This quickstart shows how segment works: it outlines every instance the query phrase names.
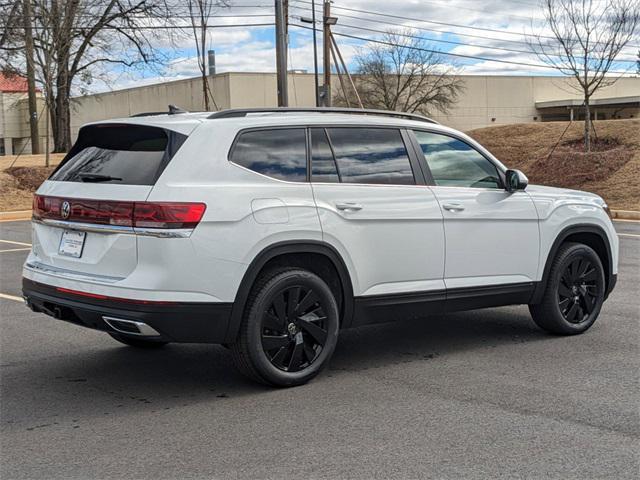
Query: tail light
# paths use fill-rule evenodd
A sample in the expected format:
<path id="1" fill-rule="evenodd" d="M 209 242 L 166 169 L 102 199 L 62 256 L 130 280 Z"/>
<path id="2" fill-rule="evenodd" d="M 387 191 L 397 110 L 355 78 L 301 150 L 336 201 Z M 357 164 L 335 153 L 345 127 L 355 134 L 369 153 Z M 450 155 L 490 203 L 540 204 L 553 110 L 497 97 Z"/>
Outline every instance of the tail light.
<path id="1" fill-rule="evenodd" d="M 200 222 L 206 209 L 206 204 L 202 203 L 172 202 L 128 202 L 103 200 L 71 199 L 34 195 L 33 206 L 33 218 L 38 219 L 46 219 L 63 220 L 73 222 L 144 228 L 160 228 L 164 229 L 193 228 Z"/>

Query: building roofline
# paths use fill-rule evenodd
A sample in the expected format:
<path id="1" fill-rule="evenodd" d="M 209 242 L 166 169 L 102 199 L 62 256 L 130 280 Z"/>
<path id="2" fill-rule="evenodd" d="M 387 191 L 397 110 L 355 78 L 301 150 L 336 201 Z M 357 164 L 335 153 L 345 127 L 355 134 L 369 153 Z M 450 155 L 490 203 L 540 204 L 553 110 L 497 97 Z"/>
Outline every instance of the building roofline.
<path id="1" fill-rule="evenodd" d="M 593 106 L 606 105 L 633 104 L 640 104 L 640 96 L 626 96 L 622 97 L 613 97 L 592 99 L 589 104 Z M 548 101 L 535 102 L 535 107 L 538 109 L 564 107 L 582 107 L 584 100 L 582 99 L 573 98 L 569 99 L 565 99 Z"/>

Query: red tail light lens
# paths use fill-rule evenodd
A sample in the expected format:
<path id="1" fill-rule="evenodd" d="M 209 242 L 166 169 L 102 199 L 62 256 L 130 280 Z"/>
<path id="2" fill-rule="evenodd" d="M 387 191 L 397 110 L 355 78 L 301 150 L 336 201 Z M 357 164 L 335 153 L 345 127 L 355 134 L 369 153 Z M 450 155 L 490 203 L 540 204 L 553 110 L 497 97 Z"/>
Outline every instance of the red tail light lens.
<path id="1" fill-rule="evenodd" d="M 165 229 L 186 228 L 193 228 L 200 222 L 206 209 L 206 203 L 160 202 L 130 202 L 78 199 L 66 199 L 59 197 L 53 197 L 34 195 L 33 206 L 33 218 L 38 219 L 50 219 L 84 223 L 147 228 L 161 228 Z M 65 202 L 69 203 L 65 209 Z"/>
<path id="2" fill-rule="evenodd" d="M 206 205 L 202 203 L 165 203 L 142 202 L 135 203 L 134 216 L 134 226 L 142 228 L 194 228 L 200 221 L 206 209 Z"/>

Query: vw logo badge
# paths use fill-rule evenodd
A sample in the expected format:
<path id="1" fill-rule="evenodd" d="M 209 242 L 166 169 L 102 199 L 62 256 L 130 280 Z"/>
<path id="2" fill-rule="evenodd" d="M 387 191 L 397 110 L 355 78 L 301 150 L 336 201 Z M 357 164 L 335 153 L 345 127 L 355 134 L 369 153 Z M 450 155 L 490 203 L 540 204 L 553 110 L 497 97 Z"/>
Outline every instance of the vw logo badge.
<path id="1" fill-rule="evenodd" d="M 64 201 L 61 205 L 61 217 L 64 219 L 68 219 L 70 215 L 70 205 L 68 201 Z"/>

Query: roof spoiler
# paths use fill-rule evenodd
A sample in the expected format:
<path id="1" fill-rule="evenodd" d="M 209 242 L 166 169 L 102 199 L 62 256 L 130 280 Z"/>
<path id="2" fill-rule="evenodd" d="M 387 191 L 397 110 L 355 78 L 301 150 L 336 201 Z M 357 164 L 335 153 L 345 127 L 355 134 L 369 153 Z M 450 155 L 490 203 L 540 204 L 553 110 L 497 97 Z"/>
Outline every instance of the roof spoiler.
<path id="1" fill-rule="evenodd" d="M 188 113 L 188 111 L 176 106 L 172 104 L 168 104 L 168 111 L 162 112 L 144 112 L 135 114 L 130 116 L 130 118 L 139 117 L 153 116 L 164 115 L 172 115 L 179 114 Z"/>

